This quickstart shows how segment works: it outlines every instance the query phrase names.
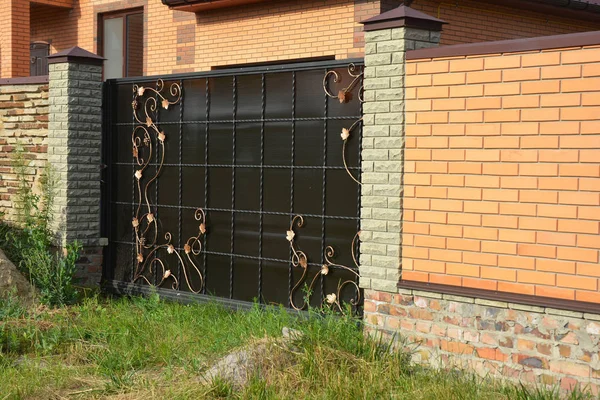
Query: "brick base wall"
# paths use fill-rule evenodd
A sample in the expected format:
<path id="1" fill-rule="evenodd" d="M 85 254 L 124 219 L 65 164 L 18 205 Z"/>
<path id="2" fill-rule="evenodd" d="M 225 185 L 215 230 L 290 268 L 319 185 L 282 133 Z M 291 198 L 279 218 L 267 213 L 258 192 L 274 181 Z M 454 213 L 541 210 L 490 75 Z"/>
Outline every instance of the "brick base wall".
<path id="1" fill-rule="evenodd" d="M 17 144 L 22 145 L 25 151 L 25 157 L 30 160 L 31 174 L 29 178 L 33 182 L 39 177 L 40 169 L 45 165 L 47 158 L 48 110 L 48 84 L 36 84 L 34 85 L 6 85 L 0 86 L 0 212 L 5 213 L 8 220 L 12 220 L 14 216 L 11 198 L 15 194 L 18 183 L 16 175 L 14 171 L 12 157 Z"/>
<path id="2" fill-rule="evenodd" d="M 365 324 L 369 333 L 377 332 L 389 338 L 399 335 L 407 338 L 411 343 L 420 343 L 413 356 L 414 361 L 438 367 L 447 366 L 457 366 L 471 369 L 481 374 L 552 385 L 557 385 L 566 390 L 572 389 L 576 384 L 589 385 L 589 389 L 596 395 L 600 389 L 600 315 L 583 313 L 433 293 L 401 290 L 398 294 L 369 290 L 365 290 Z"/>
<path id="3" fill-rule="evenodd" d="M 77 271 L 75 275 L 77 284 L 88 287 L 98 286 L 100 284 L 102 272 L 103 252 L 103 247 L 97 246 L 92 247 L 87 247 L 83 248 L 80 258 L 77 263 Z"/>

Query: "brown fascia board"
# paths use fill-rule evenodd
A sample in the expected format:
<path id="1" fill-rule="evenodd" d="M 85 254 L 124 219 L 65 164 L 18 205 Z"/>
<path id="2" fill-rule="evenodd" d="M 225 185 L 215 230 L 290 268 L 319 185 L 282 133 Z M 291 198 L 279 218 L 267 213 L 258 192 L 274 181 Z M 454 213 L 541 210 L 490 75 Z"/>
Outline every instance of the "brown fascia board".
<path id="1" fill-rule="evenodd" d="M 510 40 L 453 45 L 407 51 L 406 56 L 406 60 L 428 59 L 444 57 L 454 57 L 476 55 L 495 54 L 534 51 L 573 47 L 592 46 L 600 44 L 600 31 L 588 32 L 530 38 Z"/>
<path id="2" fill-rule="evenodd" d="M 478 0 L 482 3 L 492 4 L 505 7 L 530 11 L 549 16 L 558 16 L 577 20 L 593 22 L 600 22 L 600 0 L 588 0 L 588 2 L 577 0 Z"/>
<path id="3" fill-rule="evenodd" d="M 569 300 L 529 295 L 497 291 L 440 284 L 401 280 L 397 285 L 398 289 L 412 290 L 472 298 L 510 303 L 571 311 L 575 312 L 600 314 L 600 304 L 573 300 Z"/>
<path id="4" fill-rule="evenodd" d="M 268 1 L 273 1 L 271 0 L 162 0 L 162 3 L 171 9 L 179 11 L 193 12 L 195 13 L 215 9 L 256 3 Z"/>
<path id="5" fill-rule="evenodd" d="M 44 75 L 42 76 L 21 77 L 17 78 L 6 78 L 0 79 L 0 86 L 7 85 L 24 85 L 43 84 L 47 84 L 49 81 L 49 75 Z"/>

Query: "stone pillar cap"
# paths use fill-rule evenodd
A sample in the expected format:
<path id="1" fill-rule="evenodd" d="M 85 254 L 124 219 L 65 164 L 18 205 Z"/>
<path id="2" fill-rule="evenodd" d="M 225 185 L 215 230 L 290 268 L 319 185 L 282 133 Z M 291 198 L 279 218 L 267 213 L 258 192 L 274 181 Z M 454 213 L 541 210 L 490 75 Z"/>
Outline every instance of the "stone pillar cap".
<path id="1" fill-rule="evenodd" d="M 373 31 L 377 30 L 401 27 L 407 27 L 424 29 L 434 31 L 442 31 L 442 25 L 447 23 L 446 22 L 419 11 L 413 9 L 402 4 L 401 6 L 361 22 L 364 26 L 364 31 Z"/>
<path id="2" fill-rule="evenodd" d="M 60 63 L 74 63 L 87 64 L 102 65 L 105 58 L 99 56 L 93 53 L 76 46 L 51 55 L 47 57 L 49 64 Z"/>

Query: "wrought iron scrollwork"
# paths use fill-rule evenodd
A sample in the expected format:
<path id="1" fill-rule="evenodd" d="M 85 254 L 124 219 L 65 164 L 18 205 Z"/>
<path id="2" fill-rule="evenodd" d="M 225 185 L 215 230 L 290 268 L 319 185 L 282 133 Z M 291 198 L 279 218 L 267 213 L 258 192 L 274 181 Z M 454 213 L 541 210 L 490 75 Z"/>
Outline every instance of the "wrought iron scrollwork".
<path id="1" fill-rule="evenodd" d="M 338 91 L 338 95 L 334 95 L 329 89 L 328 84 L 331 77 L 333 77 L 333 83 L 338 83 L 342 81 L 340 75 L 336 70 L 328 71 L 325 75 L 323 81 L 323 88 L 326 94 L 331 98 L 337 98 L 340 103 L 348 103 L 352 98 L 352 91 L 361 80 L 364 73 L 359 67 L 352 63 L 348 67 L 348 73 L 353 79 L 349 85 Z M 359 101 L 364 102 L 363 95 L 364 90 L 361 84 L 358 94 Z"/>
<path id="2" fill-rule="evenodd" d="M 328 83 L 331 77 L 333 77 L 333 82 L 338 84 L 341 80 L 340 74 L 336 70 L 329 71 L 325 74 L 323 82 L 323 88 L 327 96 L 331 98 L 337 98 L 340 103 L 346 103 L 350 101 L 352 97 L 351 95 L 352 91 L 361 80 L 364 74 L 363 70 L 352 63 L 348 66 L 348 73 L 353 79 L 349 85 L 338 92 L 337 96 L 332 93 L 329 88 Z M 353 175 L 348 167 L 346 159 L 346 148 L 347 142 L 350 137 L 353 130 L 362 122 L 362 118 L 360 118 L 351 125 L 350 128 L 342 128 L 341 137 L 343 141 L 342 152 L 343 162 L 345 170 L 352 180 L 362 186 L 362 183 Z M 364 88 L 362 84 L 358 90 L 358 98 L 360 102 L 364 102 L 363 91 L 364 93 Z"/>
<path id="3" fill-rule="evenodd" d="M 357 127 L 360 122 L 362 122 L 362 117 L 360 119 L 354 122 L 349 129 L 343 128 L 342 130 L 341 137 L 343 141 L 342 156 L 344 167 L 347 173 L 353 181 L 361 185 L 363 184 L 351 173 L 348 167 L 346 159 L 346 145 L 349 138 L 353 130 Z"/>
<path id="4" fill-rule="evenodd" d="M 174 255 L 179 263 L 185 282 L 192 293 L 199 293 L 204 285 L 204 279 L 200 270 L 191 256 L 198 256 L 202 249 L 200 238 L 206 233 L 206 216 L 204 210 L 199 208 L 194 212 L 194 217 L 199 223 L 198 234 L 189 238 L 184 245 L 185 260 L 172 243 L 172 236 L 170 232 L 166 232 L 164 236 L 166 243 L 158 244 L 159 228 L 156 212 L 151 206 L 148 194 L 151 186 L 156 184 L 162 170 L 164 161 L 166 134 L 155 123 L 158 112 L 159 106 L 166 110 L 171 106 L 177 104 L 181 100 L 182 94 L 180 85 L 176 83 L 170 85 L 169 90 L 170 98 L 163 93 L 165 86 L 164 82 L 160 78 L 156 84 L 156 88 L 133 85 L 134 98 L 132 102 L 133 117 L 137 123 L 132 133 L 132 155 L 138 167 L 134 174 L 137 184 L 137 207 L 132 222 L 136 238 L 137 264 L 133 278 L 133 282 L 142 281 L 152 286 L 152 276 L 158 272 L 160 277 L 155 279 L 155 286 L 161 286 L 168 280 L 172 281 L 171 288 L 178 289 L 180 285 L 180 278 L 166 266 L 158 251 L 162 249 L 166 250 L 167 255 Z M 151 162 L 155 158 L 156 170 L 143 185 L 146 171 Z M 190 273 L 194 273 L 198 277 L 199 286 L 195 288 L 191 280 Z M 148 92 L 154 96 L 145 96 Z"/>
<path id="5" fill-rule="evenodd" d="M 304 218 L 300 215 L 295 215 L 285 238 L 290 242 L 290 247 L 292 251 L 292 265 L 303 269 L 302 275 L 292 288 L 289 298 L 290 304 L 295 310 L 299 311 L 304 309 L 308 306 L 309 298 L 313 292 L 316 282 L 332 272 L 332 269 L 342 269 L 350 272 L 359 279 L 359 268 L 355 253 L 356 242 L 359 236 L 360 232 L 355 235 L 352 241 L 351 248 L 352 258 L 355 264 L 355 268 L 333 262 L 335 251 L 332 246 L 326 246 L 324 253 L 324 258 L 325 262 L 306 287 L 308 293 L 304 297 L 301 305 L 296 304 L 294 298 L 301 286 L 306 281 L 308 273 L 308 259 L 305 253 L 299 250 L 295 242 L 296 233 L 293 227 L 301 228 L 304 224 Z M 327 294 L 323 302 L 322 306 L 326 303 L 330 306 L 338 309 L 341 313 L 345 313 L 346 309 L 341 299 L 342 293 L 346 287 L 351 286 L 356 290 L 356 296 L 349 303 L 355 307 L 359 305 L 361 298 L 360 289 L 356 280 L 346 279 L 348 280 L 339 280 L 336 292 Z"/>

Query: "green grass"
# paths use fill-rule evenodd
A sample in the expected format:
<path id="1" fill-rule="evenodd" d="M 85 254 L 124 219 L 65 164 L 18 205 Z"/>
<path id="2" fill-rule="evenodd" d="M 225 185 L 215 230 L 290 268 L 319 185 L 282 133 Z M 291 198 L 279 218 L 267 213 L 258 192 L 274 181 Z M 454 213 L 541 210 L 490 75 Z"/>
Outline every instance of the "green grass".
<path id="1" fill-rule="evenodd" d="M 147 300 L 141 298 L 108 300 L 95 297 L 84 300 L 82 304 L 57 310 L 42 309 L 24 310 L 8 300 L 0 303 L 0 399 L 202 399 L 206 398 L 265 399 L 560 399 L 558 391 L 507 384 L 479 378 L 457 371 L 436 371 L 409 364 L 409 354 L 392 351 L 383 343 L 364 337 L 356 320 L 311 313 L 308 318 L 294 318 L 282 309 L 261 310 L 257 307 L 248 312 L 232 312 L 216 304 L 188 305 L 164 302 L 153 296 Z M 245 388 L 237 389 L 222 380 L 203 385 L 199 378 L 217 359 L 237 347 L 265 337 L 278 338 L 284 325 L 304 332 L 291 349 L 280 346 L 266 356 L 261 375 L 253 378 Z M 572 399 L 592 398 L 581 391 L 570 393 Z"/>

